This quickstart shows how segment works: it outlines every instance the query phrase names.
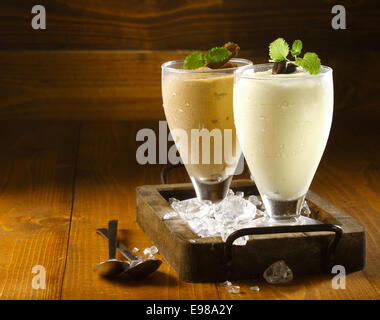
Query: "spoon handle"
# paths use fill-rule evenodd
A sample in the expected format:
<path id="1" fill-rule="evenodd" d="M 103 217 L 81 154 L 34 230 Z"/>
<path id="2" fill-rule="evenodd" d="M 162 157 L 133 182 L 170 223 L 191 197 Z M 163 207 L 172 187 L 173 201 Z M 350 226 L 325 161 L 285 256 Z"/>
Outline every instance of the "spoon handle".
<path id="1" fill-rule="evenodd" d="M 116 259 L 116 255 L 117 237 L 117 229 L 118 221 L 116 220 L 110 220 L 108 224 L 108 231 L 107 233 L 109 245 L 109 259 Z"/>
<path id="2" fill-rule="evenodd" d="M 134 260 L 138 260 L 136 256 L 135 256 L 125 247 L 123 243 L 119 242 L 117 242 L 117 246 L 120 251 L 127 259 L 131 261 Z M 109 239 L 108 236 L 107 229 L 101 228 L 100 228 L 96 230 L 97 232 L 98 233 L 107 239 Z"/>

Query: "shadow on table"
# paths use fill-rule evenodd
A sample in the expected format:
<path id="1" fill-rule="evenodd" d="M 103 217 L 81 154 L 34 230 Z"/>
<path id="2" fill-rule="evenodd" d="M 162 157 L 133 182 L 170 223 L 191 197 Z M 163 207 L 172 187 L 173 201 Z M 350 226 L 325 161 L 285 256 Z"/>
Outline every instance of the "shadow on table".
<path id="1" fill-rule="evenodd" d="M 109 278 L 111 279 L 103 278 L 108 282 L 129 287 L 152 286 L 157 286 L 166 287 L 175 286 L 178 280 L 178 279 L 171 275 L 158 270 L 152 274 L 146 277 L 140 278 L 132 278 L 129 276 L 124 274 L 119 276 L 115 278 Z"/>

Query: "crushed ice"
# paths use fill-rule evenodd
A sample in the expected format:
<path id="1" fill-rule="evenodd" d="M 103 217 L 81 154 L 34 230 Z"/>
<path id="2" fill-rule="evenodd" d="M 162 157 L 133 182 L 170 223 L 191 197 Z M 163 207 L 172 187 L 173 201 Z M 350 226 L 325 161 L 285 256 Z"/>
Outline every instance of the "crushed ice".
<path id="1" fill-rule="evenodd" d="M 174 212 L 170 212 L 166 214 L 163 216 L 163 220 L 168 220 L 170 219 L 178 216 L 177 212 L 173 211 Z"/>
<path id="2" fill-rule="evenodd" d="M 310 217 L 311 213 L 311 211 L 306 201 L 307 200 L 304 200 L 301 207 L 301 214 L 307 217 Z"/>
<path id="3" fill-rule="evenodd" d="M 235 294 L 236 294 L 240 292 L 240 286 L 231 286 L 233 285 L 226 287 L 228 292 Z"/>
<path id="4" fill-rule="evenodd" d="M 231 190 L 229 190 L 225 199 L 218 203 L 213 205 L 211 201 L 200 201 L 196 198 L 180 201 L 170 197 L 169 202 L 171 207 L 176 211 L 165 214 L 163 218 L 165 220 L 169 219 L 178 215 L 187 222 L 194 233 L 201 237 L 211 237 L 220 236 L 224 242 L 230 234 L 237 230 L 254 226 L 254 219 L 265 214 L 263 210 L 262 203 L 256 196 L 252 195 L 245 199 L 242 190 L 235 193 Z M 235 240 L 234 245 L 245 245 L 248 239 L 248 235 Z"/>
<path id="5" fill-rule="evenodd" d="M 232 283 L 231 282 L 227 280 L 228 281 L 223 282 L 222 285 L 223 286 L 227 287 L 232 285 Z"/>
<path id="6" fill-rule="evenodd" d="M 231 293 L 235 294 L 240 293 L 240 286 L 234 285 L 228 280 L 222 283 L 220 284 L 225 287 L 226 290 L 230 293 Z"/>
<path id="7" fill-rule="evenodd" d="M 154 256 L 157 252 L 158 254 L 158 248 L 155 246 L 151 246 L 153 247 L 145 248 L 143 252 L 145 256 L 145 258 L 150 259 L 154 259 Z"/>
<path id="8" fill-rule="evenodd" d="M 213 237 L 220 236 L 224 242 L 232 232 L 237 230 L 256 226 L 255 219 L 265 216 L 266 214 L 264 206 L 261 200 L 256 195 L 251 195 L 245 200 L 243 191 L 237 191 L 235 194 L 230 188 L 225 199 L 215 205 L 210 201 L 200 201 L 196 198 L 181 201 L 170 197 L 169 202 L 174 211 L 168 213 L 163 216 L 163 220 L 171 219 L 178 216 L 187 222 L 192 231 L 200 237 Z M 306 201 L 304 201 L 301 210 L 301 214 L 305 216 L 310 216 L 311 212 Z M 234 245 L 245 245 L 248 240 L 249 236 L 244 236 L 234 240 Z"/>
<path id="9" fill-rule="evenodd" d="M 268 283 L 273 284 L 282 284 L 287 283 L 293 280 L 293 273 L 291 269 L 287 266 L 284 260 L 281 260 L 274 263 L 267 268 L 264 272 L 263 276 Z"/>
<path id="10" fill-rule="evenodd" d="M 156 246 L 152 246 L 148 248 L 145 248 L 143 251 L 144 256 L 138 255 L 135 256 L 136 259 L 131 261 L 130 264 L 130 268 L 131 268 L 137 265 L 146 260 L 153 259 L 155 259 L 154 255 L 158 253 L 158 249 Z M 136 247 L 131 250 L 135 253 L 140 251 L 141 250 Z"/>
<path id="11" fill-rule="evenodd" d="M 257 286 L 251 286 L 250 289 L 252 291 L 260 291 L 260 290 L 259 286 L 255 285 Z"/>

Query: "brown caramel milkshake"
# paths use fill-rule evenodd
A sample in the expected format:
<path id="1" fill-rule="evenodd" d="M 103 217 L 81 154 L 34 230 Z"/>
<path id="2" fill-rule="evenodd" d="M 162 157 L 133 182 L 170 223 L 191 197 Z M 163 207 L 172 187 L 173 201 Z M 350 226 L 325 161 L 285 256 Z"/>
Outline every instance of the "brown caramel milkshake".
<path id="1" fill-rule="evenodd" d="M 183 61 L 173 62 L 169 72 L 163 74 L 162 85 L 163 106 L 170 130 L 179 152 L 189 174 L 199 180 L 207 182 L 221 181 L 234 174 L 241 152 L 237 140 L 233 116 L 233 72 L 240 66 L 252 63 L 242 59 L 231 59 L 236 67 L 220 69 L 212 69 L 204 67 L 193 70 L 183 70 Z"/>

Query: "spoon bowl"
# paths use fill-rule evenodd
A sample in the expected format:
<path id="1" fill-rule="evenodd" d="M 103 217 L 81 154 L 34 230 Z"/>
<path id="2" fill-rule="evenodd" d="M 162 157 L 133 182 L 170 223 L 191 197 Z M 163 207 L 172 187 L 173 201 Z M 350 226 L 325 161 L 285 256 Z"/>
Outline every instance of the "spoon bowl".
<path id="1" fill-rule="evenodd" d="M 162 261 L 161 260 L 153 259 L 149 259 L 139 262 L 135 263 L 131 263 L 129 268 L 127 268 L 124 272 L 130 276 L 133 277 L 141 277 L 146 276 L 152 273 L 158 269 L 162 263 Z"/>
<path id="2" fill-rule="evenodd" d="M 111 259 L 106 261 L 96 264 L 98 265 L 95 265 L 94 269 L 100 276 L 105 277 L 111 277 L 116 276 L 123 272 L 127 269 L 129 268 L 129 263 L 124 261 L 122 261 L 115 259 Z"/>
<path id="3" fill-rule="evenodd" d="M 117 247 L 121 252 L 130 262 L 128 267 L 124 269 L 124 273 L 132 277 L 143 277 L 148 275 L 152 273 L 158 269 L 162 263 L 162 261 L 157 259 L 148 259 L 140 260 L 129 251 L 122 243 L 118 242 Z M 107 229 L 98 229 L 95 231 L 107 239 L 109 239 Z"/>

